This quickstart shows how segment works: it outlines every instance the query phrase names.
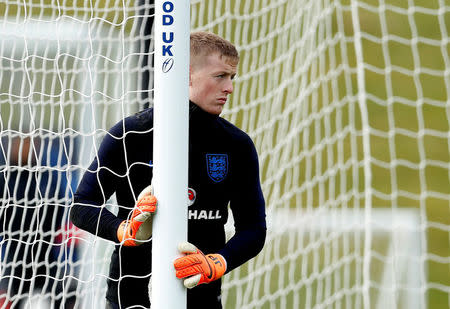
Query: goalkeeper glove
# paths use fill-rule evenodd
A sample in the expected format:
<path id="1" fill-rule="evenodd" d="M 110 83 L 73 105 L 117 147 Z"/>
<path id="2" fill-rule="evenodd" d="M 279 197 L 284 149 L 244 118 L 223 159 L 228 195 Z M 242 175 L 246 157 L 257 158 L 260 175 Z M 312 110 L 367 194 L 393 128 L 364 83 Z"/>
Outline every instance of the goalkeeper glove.
<path id="1" fill-rule="evenodd" d="M 205 255 L 193 245 L 187 242 L 179 243 L 178 249 L 180 252 L 186 255 L 174 261 L 174 266 L 176 270 L 176 276 L 181 279 L 186 278 L 183 285 L 187 288 L 192 288 L 200 284 L 209 283 L 222 277 L 226 270 L 226 262 L 223 256 L 219 254 L 211 254 Z"/>
<path id="2" fill-rule="evenodd" d="M 152 216 L 156 209 L 157 204 L 157 200 L 152 191 L 152 187 L 148 185 L 140 194 L 132 213 L 130 220 L 124 220 L 120 225 L 117 231 L 118 240 L 123 243 L 124 246 L 138 246 L 144 241 L 150 238 L 152 231 Z"/>

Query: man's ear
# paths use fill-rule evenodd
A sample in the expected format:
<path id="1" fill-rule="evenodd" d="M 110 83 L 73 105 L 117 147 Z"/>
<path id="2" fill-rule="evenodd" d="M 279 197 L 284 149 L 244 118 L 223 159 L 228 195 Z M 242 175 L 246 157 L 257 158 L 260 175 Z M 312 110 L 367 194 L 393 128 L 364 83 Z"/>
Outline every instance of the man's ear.
<path id="1" fill-rule="evenodd" d="M 192 66 L 189 66 L 189 86 L 192 86 Z"/>

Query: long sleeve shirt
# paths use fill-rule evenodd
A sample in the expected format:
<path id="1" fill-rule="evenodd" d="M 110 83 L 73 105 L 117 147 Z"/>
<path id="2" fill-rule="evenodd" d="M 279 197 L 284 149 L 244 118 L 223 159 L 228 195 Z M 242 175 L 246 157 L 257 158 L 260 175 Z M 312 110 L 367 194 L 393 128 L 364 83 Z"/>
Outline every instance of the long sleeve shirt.
<path id="1" fill-rule="evenodd" d="M 189 181 L 188 240 L 205 253 L 219 253 L 226 259 L 228 272 L 244 263 L 259 253 L 264 244 L 266 232 L 265 211 L 265 204 L 260 184 L 258 158 L 253 142 L 248 135 L 224 119 L 207 113 L 191 102 L 189 120 Z M 148 109 L 126 118 L 113 126 L 103 140 L 96 157 L 85 173 L 74 196 L 74 202 L 71 212 L 71 219 L 75 225 L 95 235 L 112 241 L 118 244 L 117 229 L 121 222 L 126 219 L 134 206 L 138 195 L 151 182 L 152 176 L 153 148 L 153 109 Z M 125 247 L 117 245 L 111 257 L 110 276 L 108 283 L 107 299 L 124 307 L 138 304 L 149 307 L 147 285 L 151 271 L 151 241 L 137 247 Z M 220 279 L 209 284 L 200 286 L 188 291 L 188 307 L 193 308 L 201 300 L 202 308 L 210 301 L 212 305 L 220 296 Z M 235 235 L 226 243 L 224 225 L 228 218 L 228 204 L 232 210 L 235 226 Z M 107 210 L 104 205 L 114 192 L 119 206 L 117 216 Z"/>

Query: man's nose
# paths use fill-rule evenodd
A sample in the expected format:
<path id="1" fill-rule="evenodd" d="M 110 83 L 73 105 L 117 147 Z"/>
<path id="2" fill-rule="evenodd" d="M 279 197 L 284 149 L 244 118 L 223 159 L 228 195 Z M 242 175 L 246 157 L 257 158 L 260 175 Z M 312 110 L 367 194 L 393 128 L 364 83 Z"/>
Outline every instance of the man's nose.
<path id="1" fill-rule="evenodd" d="M 233 88 L 233 81 L 230 79 L 229 78 L 226 82 L 225 87 L 224 85 L 224 89 L 223 91 L 228 94 L 231 94 L 232 93 L 234 89 Z"/>

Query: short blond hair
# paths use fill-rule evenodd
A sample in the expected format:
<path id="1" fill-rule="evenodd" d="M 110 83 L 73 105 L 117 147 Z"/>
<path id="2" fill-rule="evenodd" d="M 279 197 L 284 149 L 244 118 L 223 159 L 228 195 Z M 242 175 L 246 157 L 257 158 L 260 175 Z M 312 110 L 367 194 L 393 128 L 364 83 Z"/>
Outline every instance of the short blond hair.
<path id="1" fill-rule="evenodd" d="M 190 38 L 190 54 L 191 64 L 194 64 L 196 59 L 200 57 L 205 57 L 215 53 L 219 53 L 222 57 L 226 57 L 233 62 L 239 63 L 239 54 L 236 48 L 232 43 L 225 39 L 215 34 L 209 32 L 199 31 L 191 33 Z"/>

